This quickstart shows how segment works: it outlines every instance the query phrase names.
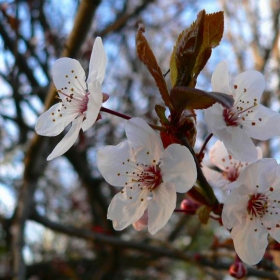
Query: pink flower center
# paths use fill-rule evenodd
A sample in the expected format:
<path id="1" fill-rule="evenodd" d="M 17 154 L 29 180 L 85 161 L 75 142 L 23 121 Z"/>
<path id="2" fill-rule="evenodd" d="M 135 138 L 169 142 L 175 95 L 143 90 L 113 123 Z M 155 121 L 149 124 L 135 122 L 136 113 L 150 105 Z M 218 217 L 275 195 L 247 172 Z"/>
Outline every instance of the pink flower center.
<path id="1" fill-rule="evenodd" d="M 144 184 L 150 191 L 154 189 L 159 186 L 162 182 L 162 177 L 160 172 L 160 168 L 157 166 L 149 166 L 143 170 L 144 171 L 139 174 L 139 179 L 134 181 L 136 182 L 140 182 Z"/>
<path id="2" fill-rule="evenodd" d="M 248 101 L 246 102 L 240 99 L 232 108 L 224 108 L 223 113 L 223 117 L 225 122 L 227 126 L 237 126 L 241 125 L 242 127 L 241 123 L 247 121 L 248 116 L 252 113 L 253 113 L 253 108 L 257 106 L 257 99 L 254 99 L 253 104 L 252 103 Z M 250 123 L 254 126 L 257 123 L 254 121 Z M 257 120 L 261 121 L 261 118 Z"/>
<path id="3" fill-rule="evenodd" d="M 71 105 L 72 109 L 74 107 L 82 114 L 87 110 L 87 106 L 89 98 L 88 99 L 89 92 L 85 92 L 85 94 L 81 97 L 80 97 L 76 95 L 75 97 L 73 93 L 69 95 L 59 90 L 58 92 L 61 94 L 60 97 L 65 97 L 61 100 L 65 104 L 61 105 L 64 107 L 66 106 L 65 103 L 67 103 L 71 104 L 72 106 Z"/>
<path id="4" fill-rule="evenodd" d="M 256 193 L 258 194 L 251 195 L 249 200 L 248 203 L 247 210 L 249 214 L 253 219 L 253 217 L 257 217 L 261 218 L 267 213 L 268 205 L 268 197 L 264 194 L 260 193 Z"/>
<path id="5" fill-rule="evenodd" d="M 239 176 L 240 172 L 242 171 L 244 167 L 248 165 L 248 163 L 242 163 L 241 161 L 237 162 L 231 161 L 232 159 L 232 156 L 229 155 L 229 157 L 230 163 L 229 161 L 228 166 L 225 167 L 226 171 L 225 170 L 222 174 L 228 181 L 232 182 L 236 181 Z M 224 161 L 225 161 L 225 159 L 221 159 Z"/>
<path id="6" fill-rule="evenodd" d="M 142 191 L 145 187 L 146 188 L 150 191 L 154 190 L 156 188 L 163 182 L 161 172 L 159 165 L 160 164 L 156 164 L 156 160 L 152 160 L 154 164 L 148 165 L 143 164 L 127 159 L 126 162 L 121 163 L 129 168 L 127 169 L 132 171 L 121 172 L 117 172 L 117 176 L 124 176 L 128 179 L 126 183 L 125 181 L 125 186 L 129 186 L 131 190 L 135 188 L 133 187 L 140 188 Z"/>

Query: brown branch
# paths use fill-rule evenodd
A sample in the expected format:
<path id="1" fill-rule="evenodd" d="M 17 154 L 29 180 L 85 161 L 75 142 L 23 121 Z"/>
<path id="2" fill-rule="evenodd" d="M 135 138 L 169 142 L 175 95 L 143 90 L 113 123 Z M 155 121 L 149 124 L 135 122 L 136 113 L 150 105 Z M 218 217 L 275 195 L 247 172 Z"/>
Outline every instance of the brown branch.
<path id="1" fill-rule="evenodd" d="M 25 159 L 24 182 L 20 191 L 13 227 L 13 271 L 14 279 L 21 280 L 25 279 L 26 269 L 23 258 L 22 251 L 24 243 L 24 235 L 25 223 L 30 215 L 33 208 L 32 206 L 34 193 L 36 189 L 38 180 L 45 168 L 47 163 L 43 152 L 41 151 L 48 152 L 50 150 L 49 139 L 35 135 Z M 91 22 L 96 9 L 100 2 L 100 1 L 83 0 L 80 4 L 75 20 L 73 29 L 69 37 L 62 55 L 70 57 L 75 57 L 84 40 L 91 25 Z M 55 90 L 53 86 L 52 86 L 49 91 L 48 97 L 46 101 L 46 106 L 47 108 L 54 102 Z"/>
<path id="2" fill-rule="evenodd" d="M 192 263 L 195 265 L 200 265 L 217 269 L 221 269 L 228 270 L 232 262 L 224 262 L 212 260 L 202 255 L 197 261 L 192 254 L 188 254 L 184 252 L 171 248 L 167 248 L 156 246 L 150 245 L 146 243 L 142 242 L 126 241 L 116 237 L 96 233 L 87 229 L 77 228 L 70 226 L 61 225 L 60 223 L 54 222 L 45 217 L 42 216 L 35 212 L 34 212 L 30 218 L 34 221 L 39 223 L 57 232 L 76 237 L 97 242 L 102 244 L 120 248 L 121 249 L 130 249 L 139 251 L 143 253 L 147 253 L 153 256 L 171 258 L 169 259 L 181 260 Z M 247 276 L 252 276 L 261 277 L 273 280 L 277 280 L 279 278 L 272 272 L 259 270 L 252 267 L 248 267 L 248 272 Z"/>

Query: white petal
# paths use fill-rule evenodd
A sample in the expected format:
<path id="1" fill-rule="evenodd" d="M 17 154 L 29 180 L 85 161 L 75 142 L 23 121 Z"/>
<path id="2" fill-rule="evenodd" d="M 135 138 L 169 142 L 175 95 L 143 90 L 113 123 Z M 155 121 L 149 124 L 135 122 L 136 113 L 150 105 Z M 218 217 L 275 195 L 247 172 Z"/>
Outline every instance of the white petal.
<path id="1" fill-rule="evenodd" d="M 217 138 L 221 140 L 223 133 L 225 133 L 226 132 L 228 128 L 224 120 L 223 113 L 223 108 L 221 105 L 216 103 L 216 104 L 205 110 L 204 111 L 204 119 L 207 125 L 209 132 L 213 133 Z"/>
<path id="2" fill-rule="evenodd" d="M 239 101 L 240 99 L 244 100 L 245 104 L 248 101 L 254 101 L 256 98 L 258 103 L 259 102 L 266 85 L 263 75 L 259 72 L 253 70 L 249 70 L 242 73 L 238 75 L 233 79 L 232 86 L 232 92 L 234 92 L 234 95 L 235 103 Z"/>
<path id="3" fill-rule="evenodd" d="M 97 118 L 100 111 L 100 109 L 102 105 L 102 96 L 101 85 L 98 83 L 94 84 L 92 83 L 88 85 L 90 94 L 88 96 L 89 100 L 88 101 L 86 114 L 86 118 L 83 123 L 82 127 L 83 131 L 85 131 L 91 127 L 95 122 Z"/>
<path id="4" fill-rule="evenodd" d="M 252 162 L 256 160 L 258 156 L 258 153 L 256 148 L 253 142 L 250 137 L 246 134 L 246 132 L 239 127 L 229 127 L 229 129 L 230 133 L 223 135 L 223 139 L 221 139 L 224 143 L 225 146 L 228 151 L 229 155 L 230 153 L 234 158 L 243 162 Z"/>
<path id="5" fill-rule="evenodd" d="M 240 173 L 238 178 L 237 181 L 238 184 L 243 184 L 243 181 L 246 185 L 248 194 L 253 194 L 257 192 L 263 192 L 267 190 L 270 186 L 270 182 L 276 175 L 275 176 L 276 170 L 278 173 L 278 165 L 276 160 L 275 159 L 265 158 L 266 159 L 261 159 L 249 165 Z M 256 188 L 257 184 L 259 186 L 257 190 Z M 271 179 L 271 175 L 273 175 L 274 172 L 274 175 Z"/>
<path id="6" fill-rule="evenodd" d="M 134 228 L 138 231 L 140 231 L 145 228 L 147 227 L 148 223 L 148 212 L 147 208 L 144 212 L 144 213 L 141 218 L 132 224 Z"/>
<path id="7" fill-rule="evenodd" d="M 89 65 L 89 73 L 87 81 L 87 83 L 95 82 L 97 81 L 101 84 L 102 84 L 104 77 L 106 69 L 106 63 L 107 59 L 106 58 L 106 54 L 103 46 L 102 39 L 98 36 L 95 40 L 93 47 Z"/>
<path id="8" fill-rule="evenodd" d="M 53 76 L 53 80 L 57 90 L 61 90 L 63 93 L 68 95 L 73 94 L 73 95 L 81 98 L 84 97 L 86 91 L 85 74 L 83 69 L 78 61 L 74 59 L 64 57 L 56 60 L 53 66 L 52 72 Z"/>
<path id="9" fill-rule="evenodd" d="M 167 223 L 173 212 L 176 206 L 176 190 L 174 185 L 170 183 L 164 183 L 159 186 L 153 191 L 153 198 L 148 201 L 148 229 L 151 234 L 155 234 L 159 230 Z"/>
<path id="10" fill-rule="evenodd" d="M 231 183 L 227 186 L 232 190 L 230 194 L 226 197 L 224 204 L 222 215 L 222 220 L 223 224 L 227 229 L 231 229 L 232 228 L 237 224 L 244 222 L 244 218 L 245 220 L 247 215 L 248 197 L 248 193 L 245 186 L 241 184 L 241 185 L 236 182 Z"/>
<path id="11" fill-rule="evenodd" d="M 222 173 L 216 171 L 209 168 L 205 166 L 203 166 L 202 170 L 207 180 L 213 188 L 214 187 L 223 188 L 227 186 L 230 182 L 230 181 L 223 176 Z"/>
<path id="12" fill-rule="evenodd" d="M 63 111 L 63 113 L 61 117 L 60 115 L 63 109 L 61 103 L 60 103 L 53 105 L 50 109 L 43 113 L 38 119 L 36 123 L 35 129 L 36 131 L 39 135 L 50 136 L 55 136 L 61 133 L 68 124 L 74 120 L 79 113 L 78 112 L 68 111 Z"/>
<path id="13" fill-rule="evenodd" d="M 234 166 L 234 164 L 238 164 L 240 162 L 239 160 L 235 160 L 232 156 L 230 156 L 223 142 L 218 140 L 213 146 L 210 151 L 209 154 L 210 159 L 213 164 L 221 169 L 221 170 L 226 171 L 232 166 Z"/>
<path id="14" fill-rule="evenodd" d="M 231 235 L 233 239 L 236 252 L 241 260 L 246 263 L 252 265 L 257 264 L 262 258 L 268 244 L 267 235 L 267 231 L 261 224 L 260 220 L 255 218 L 252 222 L 248 216 L 245 223 L 236 225 L 232 228 Z"/>
<path id="15" fill-rule="evenodd" d="M 125 187 L 122 191 L 115 195 L 109 206 L 108 211 L 107 218 L 113 221 L 113 227 L 117 230 L 121 230 L 140 219 L 144 213 L 144 212 L 147 207 L 147 203 L 148 190 L 146 189 L 142 190 L 136 186 L 132 191 L 129 187 Z"/>
<path id="16" fill-rule="evenodd" d="M 75 142 L 78 136 L 82 124 L 83 116 L 80 116 L 72 122 L 72 125 L 69 131 L 57 145 L 47 159 L 48 161 L 60 156 L 70 149 L 70 148 Z"/>
<path id="17" fill-rule="evenodd" d="M 98 150 L 97 157 L 97 165 L 99 170 L 106 181 L 113 186 L 117 186 L 122 187 L 126 185 L 124 184 L 130 180 L 126 173 L 127 172 L 132 173 L 136 167 L 133 165 L 131 166 L 128 161 L 130 158 L 130 149 L 129 145 L 127 141 L 125 141 L 116 146 L 106 146 Z"/>
<path id="18" fill-rule="evenodd" d="M 162 162 L 160 166 L 163 182 L 169 182 L 174 184 L 177 192 L 184 193 L 188 191 L 192 187 L 196 181 L 197 177 L 197 172 L 195 163 L 192 155 L 189 150 L 185 147 L 178 144 L 172 144 L 167 147 L 162 157 Z"/>
<path id="19" fill-rule="evenodd" d="M 229 84 L 228 69 L 227 64 L 224 60 L 223 62 L 219 63 L 213 73 L 211 82 L 213 91 L 225 93 L 230 95 L 231 93 L 230 87 Z"/>
<path id="20" fill-rule="evenodd" d="M 137 155 L 137 160 L 144 164 L 151 164 L 153 160 L 158 161 L 161 155 L 164 150 L 161 139 L 158 135 L 143 119 L 139 118 L 133 118 L 128 120 L 126 124 L 125 129 L 128 140 L 130 144 L 135 150 L 140 152 Z"/>
<path id="21" fill-rule="evenodd" d="M 244 129 L 249 136 L 256 139 L 261 140 L 267 140 L 271 138 L 271 137 L 278 136 L 280 135 L 280 125 L 275 125 L 280 123 L 280 114 L 267 108 L 260 104 L 256 107 L 252 109 L 252 113 L 248 114 L 248 117 L 246 117 L 246 121 L 242 122 Z"/>

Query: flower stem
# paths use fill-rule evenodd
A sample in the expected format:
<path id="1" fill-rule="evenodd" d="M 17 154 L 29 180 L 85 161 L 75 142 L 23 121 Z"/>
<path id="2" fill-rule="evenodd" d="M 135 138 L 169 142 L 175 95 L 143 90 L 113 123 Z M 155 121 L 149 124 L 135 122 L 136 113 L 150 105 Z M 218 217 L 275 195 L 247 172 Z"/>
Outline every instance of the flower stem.
<path id="1" fill-rule="evenodd" d="M 133 117 L 128 116 L 118 112 L 111 110 L 107 108 L 101 107 L 100 111 L 108 113 L 119 117 L 127 120 L 131 119 Z"/>
<path id="2" fill-rule="evenodd" d="M 131 119 L 132 117 L 126 115 L 112 110 L 104 107 L 101 107 L 100 111 L 108 113 L 119 117 L 127 120 Z M 149 124 L 149 126 L 156 130 L 161 131 L 165 131 L 166 129 L 164 127 L 153 125 L 154 124 Z"/>
<path id="3" fill-rule="evenodd" d="M 205 140 L 205 141 L 198 155 L 199 160 L 201 157 L 202 159 L 202 156 L 203 152 L 206 147 L 206 146 L 211 138 L 212 138 L 213 134 L 211 133 L 210 133 Z"/>

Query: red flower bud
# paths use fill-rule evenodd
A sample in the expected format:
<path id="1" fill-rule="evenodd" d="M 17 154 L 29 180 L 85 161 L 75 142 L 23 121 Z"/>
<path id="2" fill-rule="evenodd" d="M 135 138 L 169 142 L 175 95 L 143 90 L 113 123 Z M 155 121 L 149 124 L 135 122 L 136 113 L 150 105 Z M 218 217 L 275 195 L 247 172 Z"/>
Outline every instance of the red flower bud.
<path id="1" fill-rule="evenodd" d="M 243 262 L 238 261 L 236 262 L 235 262 L 230 266 L 229 271 L 229 275 L 230 275 L 235 278 L 238 279 L 240 279 L 247 275 L 247 269 Z"/>
<path id="2" fill-rule="evenodd" d="M 184 199 L 181 203 L 180 207 L 183 211 L 184 209 L 187 215 L 188 214 L 192 215 L 196 213 L 196 211 L 200 206 L 201 205 L 196 202 L 190 199 Z"/>

